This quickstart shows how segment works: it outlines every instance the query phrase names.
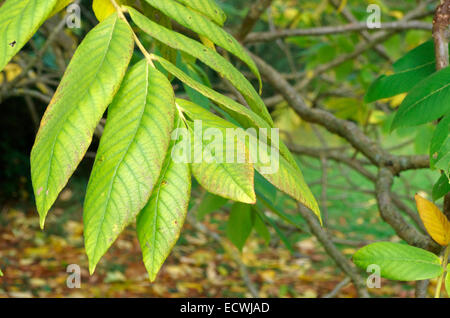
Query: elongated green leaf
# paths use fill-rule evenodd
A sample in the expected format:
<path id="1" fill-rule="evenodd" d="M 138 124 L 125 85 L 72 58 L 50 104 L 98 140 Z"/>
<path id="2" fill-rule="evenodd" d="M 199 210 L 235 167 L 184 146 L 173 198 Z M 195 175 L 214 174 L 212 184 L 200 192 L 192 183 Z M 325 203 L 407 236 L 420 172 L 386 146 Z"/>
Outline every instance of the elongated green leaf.
<path id="1" fill-rule="evenodd" d="M 398 73 L 406 71 L 420 67 L 431 62 L 435 62 L 435 57 L 434 44 L 433 40 L 429 40 L 411 50 L 393 64 L 394 72 Z"/>
<path id="2" fill-rule="evenodd" d="M 139 214 L 137 220 L 137 231 L 138 237 L 142 251 L 144 263 L 149 275 L 150 280 L 153 281 L 166 258 L 175 244 L 180 234 L 187 212 L 190 195 L 191 183 L 190 168 L 188 163 L 177 163 L 172 160 L 171 151 L 169 148 L 159 179 L 147 204 Z"/>
<path id="3" fill-rule="evenodd" d="M 207 17 L 212 21 L 221 26 L 225 23 L 226 19 L 226 15 L 224 11 L 216 4 L 214 0 L 177 0 L 177 1 L 194 10 L 199 12 Z"/>
<path id="4" fill-rule="evenodd" d="M 435 72 L 436 67 L 434 61 L 432 61 L 416 68 L 410 69 L 388 76 L 381 76 L 370 86 L 364 100 L 368 103 L 381 99 L 395 96 L 396 95 L 410 91 L 416 84 Z"/>
<path id="5" fill-rule="evenodd" d="M 160 11 L 150 5 L 144 1 L 141 2 L 143 13 L 147 17 L 158 24 L 168 29 L 172 29 L 172 23 L 171 19 Z M 171 62 L 175 64 L 177 59 L 177 55 L 178 55 L 177 51 L 173 49 L 161 42 L 155 39 L 155 45 L 161 56 L 162 56 Z M 173 75 L 169 74 L 169 80 L 171 80 Z"/>
<path id="6" fill-rule="evenodd" d="M 51 102 L 44 115 L 31 154 L 31 172 L 36 201 L 42 228 L 49 209 L 83 157 L 91 142 L 94 131 L 106 108 L 119 88 L 133 51 L 133 39 L 131 30 L 124 21 L 118 19 L 117 14 L 111 16 L 91 30 L 76 51 Z"/>
<path id="7" fill-rule="evenodd" d="M 152 55 L 153 58 L 160 63 L 162 67 L 172 74 L 184 83 L 214 101 L 226 111 L 231 114 L 234 118 L 239 119 L 239 123 L 247 127 L 259 127 L 270 128 L 270 125 L 255 113 L 249 109 L 230 98 L 217 92 L 206 86 L 194 80 L 185 73 L 163 58 L 156 55 Z"/>
<path id="8" fill-rule="evenodd" d="M 266 225 L 263 220 L 263 218 L 260 214 L 260 212 L 256 209 L 252 208 L 252 217 L 253 227 L 258 234 L 263 238 L 267 245 L 270 241 L 271 236 L 269 231 Z"/>
<path id="9" fill-rule="evenodd" d="M 228 201 L 227 199 L 213 194 L 208 192 L 207 192 L 202 201 L 198 206 L 196 215 L 198 220 L 203 220 L 204 216 L 215 211 L 216 211 L 226 204 Z"/>
<path id="10" fill-rule="evenodd" d="M 371 85 L 365 97 L 365 102 L 372 102 L 379 99 L 391 97 L 403 93 L 407 92 L 419 82 L 436 71 L 434 48 L 434 43 L 432 39 L 415 48 L 410 51 L 393 64 L 395 74 L 388 76 L 381 76 Z"/>
<path id="11" fill-rule="evenodd" d="M 211 88 L 211 84 L 209 80 L 203 70 L 203 69 L 195 64 L 187 62 L 182 58 L 181 53 L 177 59 L 176 67 L 178 67 L 189 76 L 196 81 L 201 83 Z M 184 83 L 183 84 L 184 89 L 190 100 L 199 105 L 209 110 L 213 106 L 208 98 L 204 96 Z"/>
<path id="12" fill-rule="evenodd" d="M 285 246 L 292 254 L 295 253 L 294 247 L 293 247 L 291 242 L 290 241 L 279 227 L 275 221 L 264 213 L 257 205 L 256 208 L 258 211 L 261 217 L 271 225 L 275 231 L 278 236 Z"/>
<path id="13" fill-rule="evenodd" d="M 252 110 L 258 114 L 271 125 L 274 125 L 270 115 L 261 98 L 244 76 L 229 62 L 224 58 L 213 50 L 204 46 L 198 42 L 178 33 L 163 27 L 147 18 L 131 7 L 127 7 L 131 17 L 138 27 L 151 36 L 161 42 L 169 46 L 174 49 L 179 50 L 194 56 L 201 61 L 219 73 L 231 82 L 242 94 Z"/>
<path id="14" fill-rule="evenodd" d="M 253 159 L 255 169 L 267 180 L 280 190 L 286 193 L 309 208 L 321 219 L 320 214 L 320 210 L 314 197 L 304 179 L 300 169 L 294 167 L 282 156 L 277 156 L 277 149 L 268 145 L 264 139 L 260 138 L 256 138 L 253 134 L 242 131 L 241 137 L 244 139 L 250 155 Z M 238 128 L 238 127 L 211 113 L 199 106 L 192 103 L 177 100 L 177 102 L 184 111 L 192 118 L 202 120 L 203 126 L 216 127 L 223 130 L 227 128 Z"/>
<path id="15" fill-rule="evenodd" d="M 226 235 L 235 246 L 236 246 L 241 252 L 245 244 L 245 243 L 251 232 L 253 227 L 253 221 L 251 207 L 249 204 L 235 203 L 232 207 L 228 220 L 226 228 Z"/>
<path id="16" fill-rule="evenodd" d="M 432 196 L 434 201 L 438 201 L 437 200 L 445 195 L 450 192 L 450 183 L 449 179 L 446 174 L 442 174 L 438 180 L 433 187 L 432 192 Z"/>
<path id="17" fill-rule="evenodd" d="M 3 273 L 0 269 L 0 277 L 4 276 L 3 275 Z"/>
<path id="18" fill-rule="evenodd" d="M 232 200 L 247 203 L 256 203 L 256 196 L 254 190 L 254 173 L 253 164 L 247 161 L 248 153 L 244 143 L 227 133 L 227 131 L 200 119 L 196 121 L 190 126 L 192 134 L 191 138 L 192 148 L 191 164 L 193 174 L 201 186 L 212 193 Z M 177 104 L 181 106 L 193 103 L 184 100 L 177 99 Z M 243 154 L 242 163 L 235 160 L 236 153 Z"/>
<path id="19" fill-rule="evenodd" d="M 250 127 L 259 128 L 267 128 L 269 131 L 272 127 L 268 123 L 251 110 L 240 104 L 228 97 L 223 95 L 196 81 L 190 77 L 178 68 L 160 56 L 152 55 L 152 58 L 159 62 L 162 66 L 165 69 L 184 83 L 215 102 L 241 125 L 246 128 Z M 297 172 L 301 174 L 301 172 L 296 163 L 292 155 L 285 144 L 280 139 L 277 146 L 281 154 Z M 268 137 L 270 140 L 270 135 Z"/>
<path id="20" fill-rule="evenodd" d="M 393 280 L 409 281 L 429 279 L 436 277 L 442 274 L 442 269 L 439 257 L 432 253 L 422 249 L 403 244 L 388 242 L 377 242 L 366 246 L 357 251 L 353 256 L 353 260 L 356 265 L 364 270 L 370 265 L 374 264 L 380 266 L 381 276 Z"/>
<path id="21" fill-rule="evenodd" d="M 13 56 L 17 54 L 20 50 L 38 29 L 45 20 L 50 14 L 58 0 L 7 0 L 0 8 L 0 44 L 1 48 L 0 55 L 0 71 L 3 69 Z"/>
<path id="22" fill-rule="evenodd" d="M 173 128 L 175 109 L 173 90 L 170 83 L 166 77 L 143 60 L 134 66 L 126 75 L 120 89 L 109 108 L 107 121 L 87 188 L 84 210 L 85 236 L 85 245 L 90 264 L 90 271 L 93 272 L 97 263 L 121 232 L 135 217 L 145 205 L 158 178 L 165 158 L 170 139 L 170 133 Z"/>
<path id="23" fill-rule="evenodd" d="M 176 21 L 185 27 L 190 29 L 197 33 L 206 37 L 219 46 L 235 55 L 244 62 L 257 77 L 259 81 L 260 87 L 262 86 L 260 74 L 254 62 L 239 43 L 238 41 L 220 27 L 198 13 L 187 8 L 173 0 L 167 0 L 163 1 L 157 0 L 144 0 L 148 3 Z"/>
<path id="24" fill-rule="evenodd" d="M 442 170 L 446 173 L 447 177 L 450 177 L 450 118 L 450 114 L 447 114 L 439 123 L 436 128 L 430 144 L 430 166 L 433 168 L 438 168 Z"/>
<path id="25" fill-rule="evenodd" d="M 393 121 L 391 128 L 392 129 L 405 126 L 414 126 L 429 122 L 437 119 L 450 111 L 450 84 L 449 80 L 450 76 L 450 67 L 446 67 L 423 80 L 413 87 L 408 95 L 400 106 Z"/>

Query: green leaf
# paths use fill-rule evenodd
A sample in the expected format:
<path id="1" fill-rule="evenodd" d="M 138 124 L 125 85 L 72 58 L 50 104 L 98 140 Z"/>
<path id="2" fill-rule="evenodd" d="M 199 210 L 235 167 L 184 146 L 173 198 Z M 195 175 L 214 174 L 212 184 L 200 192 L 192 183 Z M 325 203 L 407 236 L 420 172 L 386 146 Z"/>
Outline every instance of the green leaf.
<path id="1" fill-rule="evenodd" d="M 260 216 L 270 224 L 273 228 L 280 239 L 288 250 L 292 253 L 296 252 L 295 251 L 293 246 L 289 239 L 288 239 L 284 233 L 279 227 L 275 221 L 266 215 L 261 210 L 257 210 L 260 212 Z M 259 208 L 257 207 L 256 207 L 257 209 Z"/>
<path id="2" fill-rule="evenodd" d="M 422 249 L 407 245 L 389 242 L 377 242 L 366 246 L 357 251 L 353 256 L 353 260 L 356 265 L 365 271 L 369 265 L 374 264 L 380 266 L 381 276 L 393 280 L 409 281 L 418 280 L 422 280 L 434 278 L 442 274 L 442 269 L 439 257 L 432 253 Z"/>
<path id="3" fill-rule="evenodd" d="M 450 183 L 449 179 L 446 174 L 441 174 L 440 178 L 438 180 L 434 185 L 432 191 L 432 195 L 433 201 L 437 201 L 437 200 L 445 195 L 450 192 Z"/>
<path id="4" fill-rule="evenodd" d="M 159 41 L 174 49 L 182 51 L 196 57 L 198 59 L 216 71 L 230 81 L 242 94 L 252 110 L 256 113 L 260 114 L 270 125 L 274 125 L 270 115 L 261 98 L 244 76 L 229 62 L 215 51 L 207 47 L 196 41 L 176 32 L 170 30 L 152 21 L 131 7 L 127 7 L 132 19 L 140 29 Z"/>
<path id="5" fill-rule="evenodd" d="M 408 53 L 393 64 L 395 74 L 388 76 L 381 76 L 370 86 L 365 98 L 365 102 L 372 102 L 379 99 L 391 97 L 410 91 L 416 84 L 436 71 L 434 48 L 434 44 L 433 40 L 430 40 L 409 51 Z"/>
<path id="6" fill-rule="evenodd" d="M 399 127 L 420 125 L 437 119 L 450 111 L 450 85 L 449 81 L 450 75 L 450 67 L 446 67 L 423 80 L 413 87 L 408 95 L 400 106 L 392 123 L 391 130 Z"/>
<path id="7" fill-rule="evenodd" d="M 450 137 L 449 139 L 450 131 L 450 114 L 447 114 L 439 123 L 436 128 L 431 141 L 430 150 L 430 166 L 433 168 L 438 168 L 444 171 L 447 175 L 447 177 L 450 177 Z"/>
<path id="8" fill-rule="evenodd" d="M 450 298 L 450 265 L 448 265 L 446 275 L 445 285 L 448 297 Z"/>
<path id="9" fill-rule="evenodd" d="M 252 134 L 243 132 L 245 137 L 247 148 L 250 147 L 249 143 L 258 150 L 258 158 L 253 159 L 255 169 L 267 180 L 280 190 L 286 193 L 309 208 L 321 219 L 320 214 L 320 210 L 314 197 L 304 179 L 300 169 L 294 167 L 282 156 L 277 156 L 277 149 L 269 147 L 261 138 L 257 138 Z M 188 113 L 191 118 L 202 120 L 203 124 L 212 127 L 217 127 L 222 129 L 231 128 L 238 128 L 238 127 L 211 113 L 199 106 L 192 103 L 176 100 L 182 109 Z M 274 164 L 273 169 L 267 169 L 266 162 Z M 248 153 L 253 153 L 250 149 Z"/>
<path id="10" fill-rule="evenodd" d="M 196 215 L 198 220 L 203 220 L 204 216 L 208 214 L 216 211 L 225 205 L 228 201 L 228 199 L 215 195 L 211 193 L 207 192 L 203 198 L 197 209 L 197 211 Z"/>
<path id="11" fill-rule="evenodd" d="M 246 128 L 251 127 L 259 128 L 259 127 L 268 129 L 272 128 L 268 123 L 251 110 L 244 106 L 236 102 L 232 99 L 215 91 L 204 85 L 194 80 L 178 68 L 160 56 L 152 55 L 152 58 L 159 62 L 164 69 L 171 73 L 184 83 L 217 103 L 222 109 L 239 122 L 239 124 Z M 278 140 L 278 147 L 281 154 L 296 171 L 301 174 L 301 172 L 296 163 L 292 155 L 282 140 Z"/>
<path id="12" fill-rule="evenodd" d="M 239 119 L 239 123 L 246 127 L 258 127 L 271 128 L 270 125 L 255 113 L 249 109 L 230 98 L 217 92 L 193 79 L 174 65 L 158 55 L 152 55 L 153 58 L 160 63 L 162 67 L 172 74 L 184 83 L 215 102 L 224 110 L 235 118 Z"/>
<path id="13" fill-rule="evenodd" d="M 177 163 L 172 160 L 171 151 L 172 145 L 167 154 L 159 179 L 147 204 L 139 214 L 137 220 L 137 231 L 138 237 L 142 251 L 144 263 L 149 275 L 150 280 L 154 281 L 159 270 L 178 239 L 186 216 L 190 196 L 191 184 L 190 168 L 188 163 Z"/>
<path id="14" fill-rule="evenodd" d="M 175 112 L 175 103 L 173 91 L 170 83 L 164 75 L 143 60 L 130 69 L 125 78 L 108 111 L 108 116 L 88 185 L 84 207 L 85 239 L 85 247 L 89 259 L 91 274 L 100 259 L 125 227 L 130 223 L 146 204 L 160 173 L 170 141 L 170 133 L 173 128 Z"/>
<path id="15" fill-rule="evenodd" d="M 91 30 L 77 49 L 67 69 L 55 94 L 43 117 L 31 154 L 31 173 L 37 208 L 40 215 L 40 223 L 42 228 L 48 211 L 83 157 L 91 142 L 94 131 L 106 108 L 119 88 L 132 54 L 134 45 L 132 32 L 128 25 L 114 14 Z"/>
<path id="16" fill-rule="evenodd" d="M 253 164 L 246 160 L 242 163 L 234 161 L 232 162 L 226 162 L 230 154 L 233 158 L 236 152 L 246 154 L 244 159 L 248 157 L 248 153 L 244 142 L 237 140 L 223 129 L 221 129 L 212 123 L 203 121 L 201 119 L 191 124 L 192 158 L 192 173 L 201 186 L 212 193 L 232 200 L 247 203 L 256 203 L 256 196 L 254 190 L 254 173 Z M 192 103 L 185 100 L 177 99 L 177 104 L 183 108 Z M 201 107 L 196 105 L 190 107 Z"/>
<path id="17" fill-rule="evenodd" d="M 143 12 L 148 18 L 162 26 L 171 30 L 172 28 L 172 23 L 169 17 L 164 14 L 160 11 L 151 6 L 142 0 L 141 4 L 143 8 Z M 155 43 L 156 49 L 161 53 L 159 54 L 168 60 L 172 63 L 176 63 L 178 52 L 161 42 L 155 39 Z M 171 80 L 171 74 L 168 79 Z"/>
<path id="18" fill-rule="evenodd" d="M 433 61 L 416 68 L 410 69 L 388 76 L 381 75 L 369 88 L 364 100 L 368 103 L 381 99 L 396 96 L 396 95 L 410 91 L 417 83 L 435 72 L 436 67 L 434 61 Z"/>
<path id="19" fill-rule="evenodd" d="M 0 8 L 0 46 L 2 47 L 0 55 L 0 72 L 6 66 L 13 56 L 17 54 L 47 18 L 50 14 L 58 0 L 7 0 Z"/>
<path id="20" fill-rule="evenodd" d="M 425 65 L 435 61 L 434 40 L 429 40 L 411 50 L 393 64 L 394 72 L 398 73 L 411 70 Z"/>
<path id="21" fill-rule="evenodd" d="M 183 4 L 187 7 L 201 13 L 212 21 L 221 26 L 225 23 L 226 19 L 226 15 L 224 11 L 216 4 L 214 0 L 176 0 Z"/>
<path id="22" fill-rule="evenodd" d="M 252 208 L 252 215 L 253 227 L 258 234 L 259 235 L 263 238 L 266 244 L 269 244 L 271 236 L 269 231 L 266 225 L 263 220 L 262 216 L 260 214 L 257 210 Z"/>
<path id="23" fill-rule="evenodd" d="M 217 45 L 230 52 L 243 61 L 258 78 L 260 87 L 262 86 L 261 78 L 258 70 L 254 62 L 247 53 L 244 48 L 240 45 L 238 41 L 220 27 L 200 14 L 195 12 L 172 0 L 167 0 L 163 1 L 157 0 L 144 0 L 148 3 L 176 21 L 185 27 L 209 39 Z"/>
<path id="24" fill-rule="evenodd" d="M 226 227 L 226 235 L 235 246 L 236 246 L 241 252 L 245 244 L 245 243 L 251 232 L 253 227 L 253 221 L 252 217 L 251 206 L 247 204 L 240 203 L 236 203 L 232 206 Z"/>
<path id="25" fill-rule="evenodd" d="M 0 269 L 0 277 L 3 277 L 3 273 Z"/>
<path id="26" fill-rule="evenodd" d="M 204 77 L 204 73 L 202 69 L 195 64 L 192 64 L 184 61 L 181 55 L 178 55 L 177 64 L 176 64 L 183 72 L 187 73 L 190 77 L 199 82 L 209 87 L 212 87 L 208 79 Z M 199 105 L 207 109 L 213 107 L 209 99 L 204 96 L 184 83 L 183 82 L 183 87 L 190 100 Z"/>

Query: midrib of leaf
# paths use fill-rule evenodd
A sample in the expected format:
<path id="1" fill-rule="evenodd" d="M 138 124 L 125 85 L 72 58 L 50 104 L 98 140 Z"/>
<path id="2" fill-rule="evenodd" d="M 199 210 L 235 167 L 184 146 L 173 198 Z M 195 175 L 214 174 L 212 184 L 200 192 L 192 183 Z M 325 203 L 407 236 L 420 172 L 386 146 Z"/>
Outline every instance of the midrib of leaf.
<path id="1" fill-rule="evenodd" d="M 157 188 L 157 195 L 155 201 L 154 220 L 153 224 L 154 224 L 151 235 L 152 239 L 152 247 L 146 246 L 152 251 L 151 255 L 152 263 L 153 265 L 155 262 L 155 255 L 156 239 L 158 231 L 157 232 L 158 224 L 158 210 L 160 202 L 159 201 L 159 197 L 162 189 L 161 185 L 165 178 L 167 172 L 170 165 L 170 159 L 166 162 L 166 163 L 164 167 L 164 171 L 161 172 L 160 181 Z M 179 128 L 182 126 L 181 120 L 178 120 L 178 126 L 175 128 Z M 177 129 L 176 138 L 172 140 L 178 140 L 179 132 L 179 130 Z M 166 207 L 167 212 L 171 210 Z M 173 151 L 169 149 L 168 153 Z"/>
<path id="2" fill-rule="evenodd" d="M 373 256 L 371 257 L 367 257 L 363 259 L 369 261 L 376 263 L 377 262 L 386 261 L 405 262 L 415 263 L 418 264 L 435 265 L 439 266 L 439 263 L 435 263 L 430 261 L 421 260 L 416 258 L 412 258 L 404 257 L 403 258 L 397 257 L 386 257 L 382 256 L 378 257 L 377 256 Z"/>
<path id="3" fill-rule="evenodd" d="M 116 19 L 111 29 L 110 35 L 108 39 L 108 43 L 107 47 L 104 52 L 101 62 L 95 72 L 90 82 L 91 83 L 96 82 L 99 72 L 102 68 L 105 62 L 111 43 L 113 35 L 116 25 L 118 19 Z M 53 165 L 54 156 L 54 152 L 55 146 L 61 132 L 61 129 L 58 129 L 54 139 L 51 147 L 50 162 L 48 165 L 48 168 L 45 181 L 45 190 L 48 190 L 48 183 L 50 176 L 51 172 L 51 168 Z M 65 121 L 74 111 L 79 109 L 77 107 L 73 107 L 70 111 L 63 116 L 64 119 L 59 121 L 62 123 L 56 127 L 61 127 Z M 85 96 L 90 93 L 89 89 L 82 93 L 82 97 L 78 101 L 84 100 Z M 44 210 L 46 205 L 47 200 L 47 196 L 44 196 L 42 207 Z M 40 225 L 42 229 L 44 225 L 45 218 L 41 217 Z"/>
<path id="4" fill-rule="evenodd" d="M 156 195 L 155 205 L 154 216 L 154 220 L 153 224 L 154 224 L 152 231 L 152 244 L 153 250 L 151 254 L 152 262 L 153 265 L 155 261 L 155 251 L 154 251 L 156 244 L 156 240 L 158 224 L 158 209 L 160 202 L 159 203 L 159 198 L 161 190 L 161 186 L 165 176 L 166 176 L 167 171 L 170 164 L 170 161 L 165 165 L 164 170 L 161 174 L 160 181 L 158 185 L 157 196 Z M 178 134 L 177 137 L 178 139 Z"/>
<path id="5" fill-rule="evenodd" d="M 141 112 L 139 116 L 139 122 L 134 130 L 135 131 L 127 136 L 132 135 L 134 136 L 130 140 L 130 141 L 126 147 L 126 150 L 121 158 L 114 171 L 110 184 L 107 197 L 107 202 L 104 206 L 104 211 L 103 211 L 100 223 L 101 230 L 97 232 L 97 234 L 95 242 L 96 242 L 94 250 L 94 259 L 96 259 L 98 251 L 97 246 L 98 248 L 99 237 L 103 230 L 103 226 L 107 210 L 111 201 L 111 195 L 117 172 L 122 164 L 124 159 L 128 154 L 129 149 L 135 140 L 137 133 L 141 127 L 142 118 L 143 118 L 146 108 L 143 106 Z M 149 90 L 148 69 L 149 66 L 147 62 L 145 70 L 146 74 L 145 79 L 145 86 L 144 105 L 147 101 L 147 98 Z"/>
<path id="6" fill-rule="evenodd" d="M 394 75 L 401 74 L 409 72 L 420 69 L 432 64 L 435 64 L 435 61 L 431 61 L 426 63 L 425 63 L 412 68 L 403 70 L 404 71 L 396 72 L 395 74 L 391 74 Z"/>
<path id="7" fill-rule="evenodd" d="M 433 91 L 427 95 L 422 98 L 418 100 L 414 103 L 408 106 L 405 110 L 403 114 L 404 115 L 410 112 L 413 107 L 420 103 L 424 101 L 433 95 L 434 95 L 441 91 L 449 86 L 450 86 L 450 83 L 449 83 L 445 85 L 436 90 Z"/>

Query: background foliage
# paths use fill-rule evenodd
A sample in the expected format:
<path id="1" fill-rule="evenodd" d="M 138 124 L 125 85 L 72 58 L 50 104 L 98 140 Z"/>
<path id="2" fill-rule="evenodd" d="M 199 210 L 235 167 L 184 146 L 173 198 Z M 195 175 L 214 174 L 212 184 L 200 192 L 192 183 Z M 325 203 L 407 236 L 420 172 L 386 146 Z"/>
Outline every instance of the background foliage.
<path id="1" fill-rule="evenodd" d="M 354 297 L 363 295 L 356 274 L 362 282 L 368 274 L 349 267 L 349 260 L 359 247 L 375 241 L 400 241 L 399 232 L 380 218 L 379 181 L 376 177 L 379 168 L 368 154 L 306 116 L 282 96 L 282 91 L 268 79 L 258 63 L 263 79 L 262 97 L 285 141 L 293 153 L 322 211 L 328 243 L 324 244 L 307 215 L 290 197 L 278 191 L 260 176 L 256 176 L 257 204 L 251 206 L 221 198 L 205 190 L 193 180 L 187 223 L 177 244 L 154 284 L 148 284 L 133 224 L 124 232 L 99 265 L 94 276 L 89 276 L 82 235 L 82 207 L 87 184 L 99 143 L 97 136 L 109 133 L 103 119 L 89 148 L 69 184 L 62 192 L 47 220 L 45 232 L 39 232 L 39 221 L 35 210 L 30 178 L 29 155 L 40 119 L 79 43 L 98 21 L 91 8 L 91 1 L 82 1 L 82 29 L 66 29 L 60 21 L 63 15 L 57 14 L 44 24 L 20 53 L 4 68 L 0 96 L 3 113 L 0 123 L 2 132 L 0 161 L 1 166 L 0 266 L 5 275 L 0 281 L 0 296 L 49 296 L 60 295 L 87 296 L 243 296 L 300 297 L 333 296 Z M 372 140 L 395 156 L 428 156 L 435 125 L 421 117 L 417 127 L 404 127 L 390 131 L 397 107 L 404 101 L 405 95 L 418 81 L 415 76 L 426 76 L 434 72 L 433 57 L 426 51 L 412 72 L 403 60 L 393 63 L 412 49 L 430 40 L 432 15 L 437 1 L 376 1 L 381 6 L 383 23 L 402 20 L 412 14 L 413 23 L 407 27 L 370 32 L 363 30 L 348 33 L 330 32 L 324 35 L 276 36 L 268 41 L 258 39 L 262 31 L 291 30 L 311 30 L 318 27 L 343 25 L 367 19 L 367 1 L 285 0 L 259 1 L 263 7 L 269 6 L 257 19 L 249 35 L 243 31 L 251 18 L 251 1 L 216 1 L 227 15 L 225 29 L 242 41 L 253 54 L 270 63 L 300 94 L 308 108 L 326 111 L 338 118 L 355 125 Z M 425 236 L 412 198 L 417 191 L 431 200 L 433 186 L 441 176 L 438 170 L 412 168 L 399 171 L 392 188 L 392 200 L 404 219 Z M 205 65 L 198 50 L 198 60 L 195 64 L 183 53 L 171 57 L 177 66 L 191 77 L 239 101 L 241 97 L 229 83 Z M 177 96 L 212 108 L 212 102 L 178 79 L 171 81 Z M 383 289 L 369 292 L 381 296 L 413 296 L 413 283 L 393 283 L 383 280 Z M 65 287 L 65 266 L 72 263 L 82 266 L 82 290 L 70 290 Z M 255 69 L 225 54 L 257 89 L 259 84 Z M 154 41 L 143 32 L 138 32 L 144 46 L 163 52 L 163 34 L 158 34 L 160 42 Z M 131 65 L 143 58 L 136 50 Z M 176 23 L 173 27 L 189 36 L 193 36 Z M 387 80 L 393 76 L 400 87 L 395 87 Z M 449 81 L 444 73 L 442 82 Z M 133 18 L 142 29 L 147 29 Z"/>

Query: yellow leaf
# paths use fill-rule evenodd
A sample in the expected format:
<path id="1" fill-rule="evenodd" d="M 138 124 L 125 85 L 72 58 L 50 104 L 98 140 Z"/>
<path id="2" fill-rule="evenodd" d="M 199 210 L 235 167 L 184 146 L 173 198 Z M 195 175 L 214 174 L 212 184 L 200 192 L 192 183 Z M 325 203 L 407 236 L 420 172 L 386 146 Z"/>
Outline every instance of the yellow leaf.
<path id="1" fill-rule="evenodd" d="M 59 0 L 53 9 L 49 16 L 50 17 L 51 17 L 63 9 L 70 3 L 74 0 Z"/>
<path id="2" fill-rule="evenodd" d="M 96 17 L 100 22 L 106 19 L 107 18 L 116 11 L 110 0 L 93 0 L 92 8 Z"/>
<path id="3" fill-rule="evenodd" d="M 415 198 L 417 207 L 420 216 L 428 232 L 433 239 L 439 244 L 443 246 L 446 246 L 450 244 L 450 223 L 446 216 L 443 214 L 435 204 L 427 200 L 416 193 Z"/>
<path id="4" fill-rule="evenodd" d="M 390 15 L 398 19 L 402 19 L 404 15 L 403 12 L 396 10 L 392 10 L 394 11 L 390 11 L 389 14 Z"/>
<path id="5" fill-rule="evenodd" d="M 199 37 L 202 43 L 207 47 L 215 51 L 216 51 L 216 49 L 214 43 L 208 38 L 204 36 L 200 35 L 199 36 Z"/>
<path id="6" fill-rule="evenodd" d="M 339 14 L 343 9 L 344 9 L 347 3 L 347 0 L 342 0 L 337 10 Z"/>
<path id="7" fill-rule="evenodd" d="M 17 64 L 13 63 L 10 63 L 6 65 L 3 71 L 3 72 L 6 76 L 6 80 L 9 82 L 13 80 L 22 72 L 22 68 Z M 4 80 L 4 76 L 2 73 L 0 76 L 0 84 L 2 84 Z"/>
<path id="8" fill-rule="evenodd" d="M 390 103 L 391 107 L 395 108 L 399 106 L 403 101 L 407 95 L 407 93 L 403 93 L 398 95 L 397 95 L 393 97 L 392 98 Z"/>

